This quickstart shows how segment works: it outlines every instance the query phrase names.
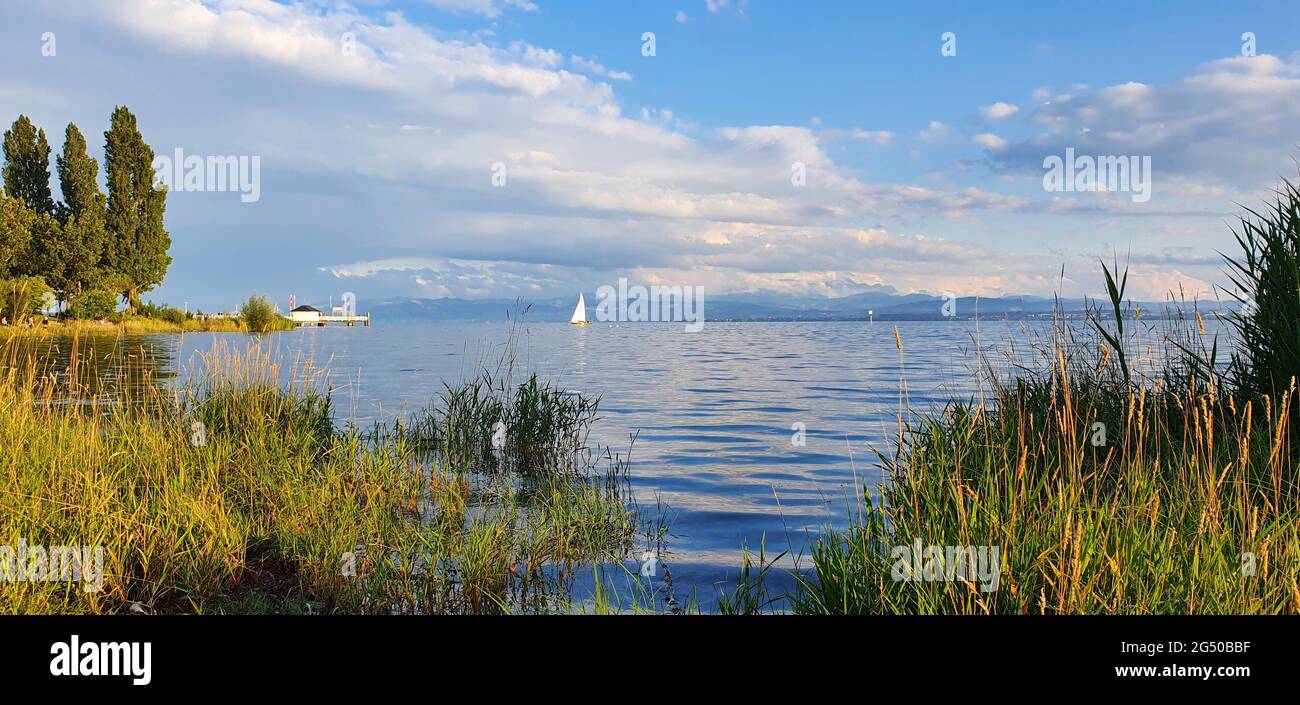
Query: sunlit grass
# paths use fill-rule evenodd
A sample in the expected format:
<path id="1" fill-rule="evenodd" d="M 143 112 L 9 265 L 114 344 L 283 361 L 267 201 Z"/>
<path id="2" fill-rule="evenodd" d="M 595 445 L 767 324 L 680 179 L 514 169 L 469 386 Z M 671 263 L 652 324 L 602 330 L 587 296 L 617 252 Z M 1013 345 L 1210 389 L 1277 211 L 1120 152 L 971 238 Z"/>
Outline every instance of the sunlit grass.
<path id="1" fill-rule="evenodd" d="M 885 479 L 879 488 L 866 487 L 844 531 L 829 530 L 814 537 L 791 594 L 769 600 L 763 579 L 773 564 L 761 555 L 756 567 L 747 555 L 741 578 L 721 597 L 724 610 L 750 613 L 779 608 L 812 614 L 1202 614 L 1300 613 L 1300 484 L 1293 424 L 1297 411 L 1295 330 L 1300 288 L 1294 264 L 1300 260 L 1300 191 L 1287 183 L 1274 206 L 1242 222 L 1240 260 L 1228 260 L 1245 305 L 1228 316 L 1239 345 L 1219 359 L 1227 344 L 1208 334 L 1196 306 L 1183 307 L 1164 330 L 1152 330 L 1125 299 L 1126 274 L 1104 266 L 1107 308 L 1094 310 L 1084 331 L 1054 320 L 1049 339 L 1030 343 L 1030 359 L 1009 359 L 999 367 L 980 357 L 981 397 L 914 420 L 904 394 L 894 448 L 877 453 Z M 998 589 L 985 591 L 973 580 L 913 580 L 892 550 L 919 541 L 925 546 L 982 546 L 999 548 Z M 901 359 L 905 347 L 895 332 Z"/>
<path id="2" fill-rule="evenodd" d="M 459 463 L 449 465 L 404 435 L 335 430 L 327 388 L 307 365 L 285 372 L 257 347 L 241 353 L 219 347 L 205 357 L 184 389 L 149 386 L 133 398 L 79 394 L 77 369 L 56 371 L 10 344 L 0 386 L 0 544 L 97 545 L 106 549 L 104 589 L 89 593 L 73 582 L 0 582 L 0 613 L 117 613 L 135 609 L 150 612 L 279 612 L 480 613 L 558 610 L 572 603 L 567 589 L 578 566 L 623 560 L 640 525 L 625 495 L 626 463 L 616 455 L 548 467 L 529 465 L 526 473 Z M 529 448 L 534 457 L 550 461 L 577 449 L 569 438 L 553 437 L 560 449 Z M 493 426 L 460 431 L 492 438 Z"/>
<path id="3" fill-rule="evenodd" d="M 1214 358 L 1203 328 L 1167 332 L 1175 356 L 1143 365 L 1129 356 L 1138 345 L 1121 333 L 1093 339 L 1057 322 L 1051 339 L 1034 346 L 1037 364 L 1003 366 L 1014 371 L 1000 375 L 985 367 L 986 390 L 979 401 L 950 404 L 942 411 L 902 425 L 893 451 L 878 456 L 885 479 L 879 488 L 867 488 L 845 531 L 828 531 L 815 538 L 786 607 L 801 613 L 979 614 L 994 613 L 1081 614 L 1263 614 L 1300 612 L 1300 483 L 1292 441 L 1295 389 L 1254 398 L 1215 384 L 1216 377 L 1187 371 Z M 896 569 L 893 548 L 919 541 L 926 546 L 987 546 L 999 548 L 998 589 L 984 592 L 974 581 L 915 581 Z M 741 579 L 723 601 L 753 608 L 762 580 Z"/>
<path id="4" fill-rule="evenodd" d="M 76 320 L 60 321 L 51 319 L 50 323 L 27 326 L 0 326 L 0 339 L 17 337 L 121 335 L 161 334 L 191 332 L 206 332 L 227 333 L 248 332 L 247 328 L 239 318 L 186 319 L 183 325 L 160 319 L 135 316 L 116 321 L 82 321 Z M 296 327 L 285 318 L 285 324 L 275 330 L 289 330 Z"/>
<path id="5" fill-rule="evenodd" d="M 866 505 L 846 532 L 829 534 L 812 547 L 813 575 L 803 574 L 792 605 L 800 612 L 929 613 L 1275 613 L 1300 611 L 1300 525 L 1293 462 L 1283 450 L 1289 429 L 1286 405 L 1266 411 L 1256 422 L 1249 411 L 1204 395 L 1187 395 L 1180 409 L 1161 409 L 1163 402 L 1137 392 L 1119 401 L 1120 422 L 1107 425 L 1107 446 L 1092 446 L 1092 423 L 1109 415 L 1106 403 L 1058 370 L 1047 380 L 998 390 L 994 406 L 958 406 L 907 431 L 898 458 L 884 460 L 889 474 L 877 503 Z M 972 583 L 893 580 L 889 549 L 917 539 L 927 545 L 996 546 L 1000 549 L 1000 589 L 983 593 Z M 1254 575 L 1245 574 L 1243 555 L 1254 554 Z"/>

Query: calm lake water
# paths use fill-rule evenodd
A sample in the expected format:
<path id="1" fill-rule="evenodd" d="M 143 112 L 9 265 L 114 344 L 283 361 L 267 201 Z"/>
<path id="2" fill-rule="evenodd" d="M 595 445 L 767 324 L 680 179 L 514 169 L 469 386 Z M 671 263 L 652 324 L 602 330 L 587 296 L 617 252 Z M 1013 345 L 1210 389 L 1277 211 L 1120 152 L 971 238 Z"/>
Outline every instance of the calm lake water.
<path id="1" fill-rule="evenodd" d="M 601 397 L 600 414 L 590 441 L 627 454 L 631 435 L 632 483 L 638 503 L 653 510 L 658 499 L 669 504 L 671 525 L 667 556 L 679 600 L 694 587 L 702 607 L 712 606 L 719 586 L 733 583 L 746 545 L 755 552 L 764 540 L 770 557 L 782 551 L 805 552 L 810 534 L 846 524 L 849 501 L 864 482 L 875 485 L 880 478 L 872 448 L 889 451 L 902 407 L 900 380 L 906 379 L 906 401 L 914 412 L 936 411 L 951 399 L 973 399 L 980 393 L 974 362 L 977 336 L 982 348 L 1016 346 L 1025 358 L 1031 342 L 1049 332 L 1047 323 L 943 321 L 929 322 L 708 323 L 700 333 L 686 332 L 681 324 L 596 324 L 586 327 L 534 322 L 514 329 L 516 380 L 532 372 L 568 390 Z M 475 323 L 379 324 L 373 327 L 308 329 L 260 337 L 281 362 L 309 359 L 329 370 L 338 422 L 362 425 L 403 416 L 435 399 L 445 384 L 470 377 L 483 365 L 495 366 L 512 337 L 512 325 Z M 187 334 L 118 339 L 119 350 L 142 356 L 161 378 L 181 379 L 218 340 L 234 348 L 248 345 L 252 337 L 238 334 Z M 895 324 L 905 349 L 901 358 L 895 342 Z"/>

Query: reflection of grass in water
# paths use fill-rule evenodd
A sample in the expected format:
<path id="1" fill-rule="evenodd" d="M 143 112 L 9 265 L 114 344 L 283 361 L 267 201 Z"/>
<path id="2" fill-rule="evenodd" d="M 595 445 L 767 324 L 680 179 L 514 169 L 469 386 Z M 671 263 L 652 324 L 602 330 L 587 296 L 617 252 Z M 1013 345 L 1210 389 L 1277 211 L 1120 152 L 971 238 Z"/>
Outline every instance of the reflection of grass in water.
<path id="1" fill-rule="evenodd" d="M 133 400 L 147 398 L 157 393 L 151 388 L 174 378 L 172 346 L 152 339 L 111 335 L 42 335 L 38 336 L 14 336 L 0 341 L 0 370 L 31 367 L 30 376 L 52 385 L 42 393 L 56 403 L 86 403 L 92 400 L 102 404 L 129 403 Z"/>
<path id="2" fill-rule="evenodd" d="M 122 612 L 137 602 L 154 611 L 505 612 L 568 609 L 567 590 L 576 566 L 622 560 L 639 528 L 637 514 L 625 501 L 627 461 L 614 455 L 552 464 L 578 450 L 565 419 L 531 418 L 554 437 L 530 431 L 529 440 L 549 447 L 518 446 L 519 466 L 445 464 L 412 434 L 333 429 L 329 399 L 319 378 L 295 368 L 283 384 L 279 367 L 258 347 L 242 354 L 219 347 L 202 359 L 202 370 L 179 393 L 148 385 L 131 404 L 57 404 L 58 398 L 78 391 L 43 374 L 35 355 L 12 352 L 0 383 L 0 470 L 0 544 L 102 545 L 106 552 L 104 590 L 90 594 L 66 583 L 0 583 L 0 612 Z M 594 409 L 594 402 L 578 400 L 548 409 Z M 494 429 L 480 426 L 476 431 L 489 439 Z M 458 424 L 458 439 L 474 435 Z M 555 399 L 528 389 L 529 398 Z"/>

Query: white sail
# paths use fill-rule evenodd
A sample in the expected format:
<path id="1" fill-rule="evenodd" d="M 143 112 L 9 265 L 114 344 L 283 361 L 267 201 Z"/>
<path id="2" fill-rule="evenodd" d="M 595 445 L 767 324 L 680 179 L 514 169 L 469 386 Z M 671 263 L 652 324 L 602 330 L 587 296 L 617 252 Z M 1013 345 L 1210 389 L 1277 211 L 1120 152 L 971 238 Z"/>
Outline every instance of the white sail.
<path id="1" fill-rule="evenodd" d="M 585 300 L 582 293 L 580 293 L 580 297 L 570 322 L 572 324 L 581 324 L 587 322 L 586 313 Z"/>

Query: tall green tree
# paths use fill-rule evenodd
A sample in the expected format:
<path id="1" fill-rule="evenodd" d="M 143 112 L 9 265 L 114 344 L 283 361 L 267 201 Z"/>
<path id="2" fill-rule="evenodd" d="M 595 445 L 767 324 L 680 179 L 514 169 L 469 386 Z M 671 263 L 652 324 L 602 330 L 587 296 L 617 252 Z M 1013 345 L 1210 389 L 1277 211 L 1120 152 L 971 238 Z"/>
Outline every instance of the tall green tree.
<path id="1" fill-rule="evenodd" d="M 27 116 L 21 115 L 4 134 L 3 149 L 5 162 L 3 170 L 4 185 L 9 195 L 20 199 L 35 213 L 54 214 L 54 204 L 50 187 L 50 171 L 49 167 L 50 147 L 43 130 L 36 127 Z"/>
<path id="2" fill-rule="evenodd" d="M 138 307 L 140 294 L 160 284 L 171 261 L 168 251 L 171 239 L 163 224 L 167 190 L 154 185 L 153 152 L 138 130 L 136 117 L 123 105 L 113 111 L 109 130 L 105 132 L 105 164 L 108 186 L 107 209 L 107 229 L 110 240 L 105 265 L 120 280 L 117 285 L 132 310 Z"/>
<path id="3" fill-rule="evenodd" d="M 88 153 L 86 140 L 75 124 L 68 123 L 62 153 L 56 158 L 57 168 L 63 200 L 57 207 L 58 218 L 62 227 L 62 234 L 57 251 L 51 259 L 55 270 L 46 278 L 64 300 L 70 300 L 83 291 L 98 286 L 106 259 L 107 233 L 106 229 L 107 211 L 106 199 L 98 185 L 98 163 Z"/>
<path id="4" fill-rule="evenodd" d="M 99 166 L 95 159 L 89 155 L 85 137 L 74 123 L 69 123 L 65 130 L 65 139 L 62 152 L 56 159 L 57 169 L 63 200 L 61 206 L 64 213 L 73 216 L 80 216 L 91 211 L 105 209 L 105 198 L 97 182 Z"/>
<path id="5" fill-rule="evenodd" d="M 26 262 L 30 260 L 31 233 L 32 224 L 35 218 L 34 214 L 20 199 L 10 196 L 6 193 L 0 193 L 0 279 L 26 274 Z"/>
<path id="6" fill-rule="evenodd" d="M 30 247 L 27 255 L 16 269 L 17 273 L 24 276 L 39 278 L 52 287 L 56 286 L 56 282 L 62 282 L 65 265 L 66 250 L 61 224 L 52 214 L 43 212 L 33 212 Z"/>
<path id="7" fill-rule="evenodd" d="M 37 311 L 42 298 L 49 288 L 40 273 L 46 261 L 36 242 L 58 242 L 58 221 L 48 214 L 34 212 L 19 198 L 0 192 L 0 317 L 7 321 L 17 321 Z"/>

